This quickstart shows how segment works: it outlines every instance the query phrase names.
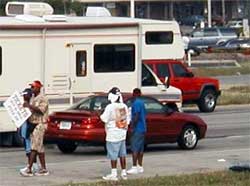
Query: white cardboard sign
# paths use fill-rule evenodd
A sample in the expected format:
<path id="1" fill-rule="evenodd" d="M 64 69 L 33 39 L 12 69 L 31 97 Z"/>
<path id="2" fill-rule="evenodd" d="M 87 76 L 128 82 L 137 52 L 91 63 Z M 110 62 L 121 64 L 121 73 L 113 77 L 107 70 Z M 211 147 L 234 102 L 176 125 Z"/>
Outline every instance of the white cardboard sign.
<path id="1" fill-rule="evenodd" d="M 27 108 L 23 107 L 23 103 L 24 103 L 23 97 L 21 93 L 22 92 L 15 91 L 3 104 L 7 111 L 9 115 L 15 124 L 18 128 L 31 116 L 31 111 Z"/>

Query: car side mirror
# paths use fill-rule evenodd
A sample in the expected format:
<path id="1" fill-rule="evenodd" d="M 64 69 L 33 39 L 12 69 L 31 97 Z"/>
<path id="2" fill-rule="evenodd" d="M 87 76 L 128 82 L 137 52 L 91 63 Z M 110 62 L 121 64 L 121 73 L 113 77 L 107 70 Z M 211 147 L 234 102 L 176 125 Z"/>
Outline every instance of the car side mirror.
<path id="1" fill-rule="evenodd" d="M 164 110 L 166 114 L 167 115 L 171 115 L 174 111 L 172 108 L 168 107 L 168 105 L 164 105 Z"/>
<path id="2" fill-rule="evenodd" d="M 164 83 L 167 88 L 169 88 L 170 84 L 170 80 L 168 76 L 166 76 L 164 80 Z"/>
<path id="3" fill-rule="evenodd" d="M 187 72 L 187 77 L 194 77 L 194 74 L 191 72 Z"/>

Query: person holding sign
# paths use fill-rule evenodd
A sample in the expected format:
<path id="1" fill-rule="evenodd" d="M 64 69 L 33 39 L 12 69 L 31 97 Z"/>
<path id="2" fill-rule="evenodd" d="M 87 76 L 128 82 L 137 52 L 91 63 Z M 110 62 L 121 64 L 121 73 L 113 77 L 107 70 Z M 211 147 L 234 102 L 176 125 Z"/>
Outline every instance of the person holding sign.
<path id="1" fill-rule="evenodd" d="M 21 169 L 20 168 L 20 172 L 27 170 L 28 168 L 29 163 L 30 159 L 31 147 L 31 143 L 30 134 L 32 133 L 33 127 L 35 125 L 30 124 L 27 119 L 21 126 L 19 130 L 20 132 L 20 134 L 23 139 L 24 148 L 26 153 L 27 159 L 28 157 L 28 162 L 27 166 Z M 22 93 L 24 101 L 29 103 L 33 93 L 32 92 L 31 88 L 26 88 Z M 33 166 L 34 169 L 38 169 L 38 165 L 36 163 L 36 157 Z"/>
<path id="2" fill-rule="evenodd" d="M 32 168 L 36 155 L 38 155 L 41 164 L 41 168 L 37 173 L 36 171 L 35 175 L 40 176 L 49 175 L 49 171 L 46 168 L 45 157 L 43 141 L 45 131 L 47 127 L 46 123 L 48 115 L 48 102 L 47 98 L 40 93 L 41 87 L 43 86 L 41 82 L 37 80 L 30 84 L 34 97 L 32 98 L 30 103 L 26 102 L 25 101 L 23 106 L 29 108 L 32 113 L 32 114 L 29 118 L 29 122 L 34 125 L 36 126 L 34 130 L 31 134 L 31 152 L 29 164 L 28 169 L 24 171 L 21 171 L 21 175 L 24 176 L 33 176 Z"/>

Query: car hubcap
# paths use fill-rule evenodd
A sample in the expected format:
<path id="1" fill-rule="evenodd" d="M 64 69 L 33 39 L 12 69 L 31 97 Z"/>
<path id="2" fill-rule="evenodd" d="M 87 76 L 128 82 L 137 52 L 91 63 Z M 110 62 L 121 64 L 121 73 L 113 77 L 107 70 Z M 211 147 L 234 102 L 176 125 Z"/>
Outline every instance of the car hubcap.
<path id="1" fill-rule="evenodd" d="M 205 98 L 205 102 L 208 108 L 212 108 L 215 104 L 215 99 L 213 95 L 212 94 L 208 94 Z"/>
<path id="2" fill-rule="evenodd" d="M 192 147 L 196 144 L 197 138 L 196 132 L 192 129 L 188 129 L 184 134 L 184 138 L 186 146 L 191 148 Z"/>

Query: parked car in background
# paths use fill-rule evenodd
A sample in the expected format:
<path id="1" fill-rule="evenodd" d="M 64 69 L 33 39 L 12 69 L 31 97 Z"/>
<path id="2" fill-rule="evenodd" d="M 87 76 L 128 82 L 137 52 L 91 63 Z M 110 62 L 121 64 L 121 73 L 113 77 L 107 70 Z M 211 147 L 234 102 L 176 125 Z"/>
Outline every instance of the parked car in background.
<path id="1" fill-rule="evenodd" d="M 90 96 L 80 101 L 65 111 L 55 112 L 50 115 L 48 121 L 48 128 L 45 137 L 47 141 L 53 141 L 57 143 L 57 145 L 61 152 L 66 153 L 70 153 L 74 152 L 80 143 L 88 144 L 103 145 L 105 144 L 105 134 L 104 123 L 98 118 L 108 103 L 107 94 L 99 94 Z M 164 143 L 168 142 L 173 143 L 177 142 L 180 147 L 184 149 L 194 149 L 200 139 L 204 138 L 206 133 L 207 127 L 206 123 L 198 116 L 186 113 L 176 112 L 152 97 L 143 96 L 142 98 L 145 104 L 147 115 L 146 114 L 147 129 L 145 145 L 149 144 Z M 131 94 L 123 94 L 124 102 L 130 107 L 132 102 L 132 98 Z M 129 127 L 128 134 L 128 140 L 131 132 Z"/>
<path id="2" fill-rule="evenodd" d="M 209 46 L 208 49 L 209 52 L 220 51 L 228 51 L 226 52 L 238 50 L 242 49 L 242 50 L 250 48 L 250 39 L 248 38 L 236 38 L 234 39 L 230 39 L 224 42 L 217 44 L 218 45 Z"/>
<path id="3" fill-rule="evenodd" d="M 187 44 L 191 47 L 192 46 L 197 47 L 203 49 L 207 49 L 209 45 L 210 46 L 215 45 L 226 41 L 229 39 L 237 38 L 237 33 L 236 35 L 235 29 L 231 28 L 219 27 L 213 27 L 211 28 L 197 29 L 192 32 L 189 37 L 189 44 Z"/>
<path id="4" fill-rule="evenodd" d="M 182 91 L 183 104 L 197 104 L 201 112 L 212 112 L 215 108 L 217 103 L 217 99 L 220 94 L 219 80 L 207 77 L 198 77 L 193 74 L 181 61 L 173 60 L 151 60 L 144 62 L 152 69 L 162 82 L 166 82 L 167 77 L 167 84 L 171 85 L 178 88 Z"/>

